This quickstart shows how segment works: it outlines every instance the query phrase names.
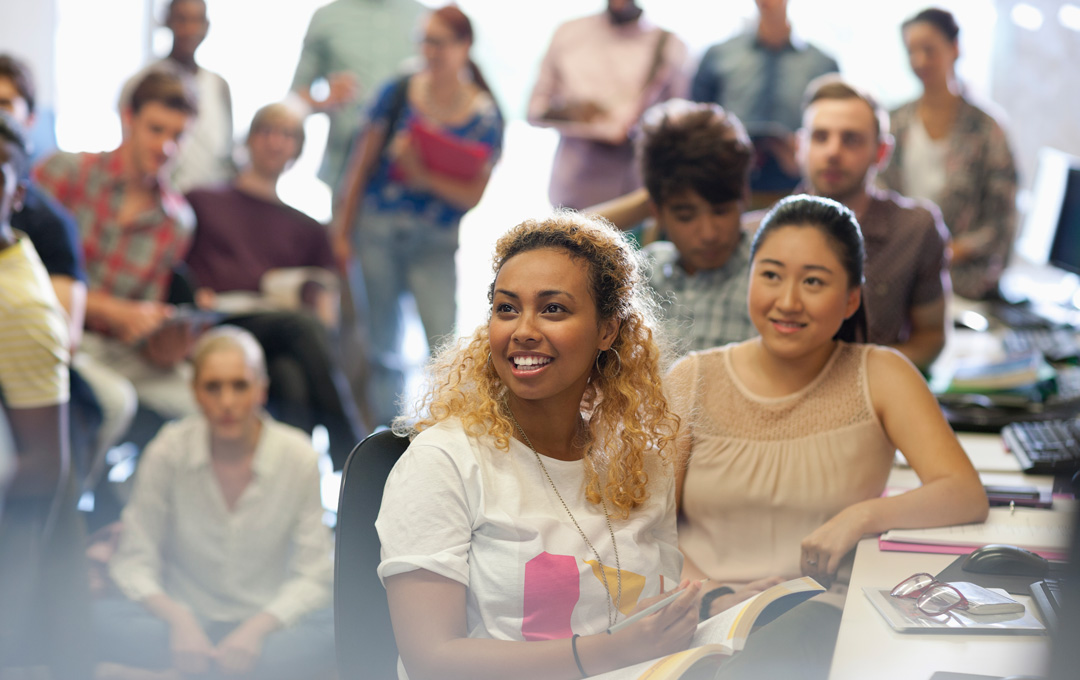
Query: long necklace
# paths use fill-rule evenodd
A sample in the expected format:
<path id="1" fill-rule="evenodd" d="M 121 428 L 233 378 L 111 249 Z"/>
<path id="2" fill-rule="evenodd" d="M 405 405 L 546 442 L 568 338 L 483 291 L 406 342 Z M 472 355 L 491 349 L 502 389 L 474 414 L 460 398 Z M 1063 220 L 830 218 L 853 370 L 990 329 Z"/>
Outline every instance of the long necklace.
<path id="1" fill-rule="evenodd" d="M 601 501 L 615 556 L 617 583 L 617 594 L 613 610 L 605 567 L 598 552 L 582 529 L 554 483 L 540 455 L 521 426 L 516 419 L 511 410 L 507 404 L 507 411 L 513 423 L 529 448 L 533 452 L 538 464 L 570 519 L 585 543 L 595 556 L 600 568 L 600 572 L 607 596 L 605 600 L 608 615 L 609 629 L 617 621 L 618 609 L 621 604 L 621 566 L 615 538 L 610 518 L 603 495 L 601 495 Z"/>

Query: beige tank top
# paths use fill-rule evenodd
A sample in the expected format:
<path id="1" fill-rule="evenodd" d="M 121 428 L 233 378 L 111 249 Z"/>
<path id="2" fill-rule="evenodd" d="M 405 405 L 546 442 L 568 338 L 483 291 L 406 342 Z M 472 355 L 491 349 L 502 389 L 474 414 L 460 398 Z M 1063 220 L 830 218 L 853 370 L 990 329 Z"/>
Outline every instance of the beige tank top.
<path id="1" fill-rule="evenodd" d="M 689 427 L 694 441 L 683 488 L 679 535 L 681 551 L 711 578 L 722 583 L 743 583 L 769 576 L 798 577 L 801 540 L 845 507 L 882 494 L 896 450 L 873 410 L 866 373 L 867 355 L 872 346 L 840 343 L 819 375 L 803 389 L 781 398 L 766 398 L 751 394 L 732 369 L 732 345 L 689 355 L 673 368 L 667 379 L 673 406 Z"/>

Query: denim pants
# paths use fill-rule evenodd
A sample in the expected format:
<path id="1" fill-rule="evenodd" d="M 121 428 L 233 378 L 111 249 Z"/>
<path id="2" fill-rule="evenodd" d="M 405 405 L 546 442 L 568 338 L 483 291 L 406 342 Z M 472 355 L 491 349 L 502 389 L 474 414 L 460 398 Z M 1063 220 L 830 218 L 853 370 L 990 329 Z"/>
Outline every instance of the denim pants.
<path id="1" fill-rule="evenodd" d="M 139 604 L 125 598 L 106 598 L 94 602 L 94 616 L 97 633 L 99 660 L 142 669 L 160 670 L 173 667 L 169 626 Z M 292 626 L 272 632 L 263 640 L 262 651 L 251 676 L 260 680 L 291 680 L 320 677 L 336 666 L 333 612 L 328 608 L 310 613 Z M 210 622 L 199 620 L 211 643 L 216 644 L 236 627 L 236 623 Z M 206 680 L 217 677 L 212 671 Z"/>
<path id="2" fill-rule="evenodd" d="M 353 232 L 353 245 L 356 261 L 350 273 L 351 284 L 358 306 L 366 299 L 367 309 L 357 308 L 357 316 L 366 320 L 370 349 L 369 404 L 377 424 L 387 424 L 399 411 L 398 404 L 405 386 L 405 363 L 402 352 L 404 324 L 401 302 L 407 293 L 413 297 L 431 350 L 453 333 L 456 314 L 456 274 L 455 257 L 458 241 L 458 224 L 443 226 L 428 221 L 421 215 L 398 212 L 380 212 L 368 202 Z"/>

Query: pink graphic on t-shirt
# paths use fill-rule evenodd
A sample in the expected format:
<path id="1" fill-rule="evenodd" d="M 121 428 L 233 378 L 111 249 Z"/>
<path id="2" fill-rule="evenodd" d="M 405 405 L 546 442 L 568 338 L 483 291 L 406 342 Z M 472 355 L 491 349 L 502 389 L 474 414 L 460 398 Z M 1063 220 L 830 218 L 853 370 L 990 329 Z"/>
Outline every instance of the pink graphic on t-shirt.
<path id="1" fill-rule="evenodd" d="M 563 555 L 557 555 L 543 552 L 525 564 L 522 633 L 526 641 L 564 639 L 572 636 L 571 615 L 580 597 L 579 574 L 575 557 Z"/>

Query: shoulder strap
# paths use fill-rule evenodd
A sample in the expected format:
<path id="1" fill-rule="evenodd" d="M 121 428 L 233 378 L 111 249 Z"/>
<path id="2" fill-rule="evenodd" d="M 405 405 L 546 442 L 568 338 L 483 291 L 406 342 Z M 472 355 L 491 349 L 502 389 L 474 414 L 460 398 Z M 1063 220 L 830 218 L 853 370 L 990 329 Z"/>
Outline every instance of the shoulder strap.
<path id="1" fill-rule="evenodd" d="M 665 30 L 661 30 L 660 35 L 656 44 L 647 77 L 644 84 L 645 90 L 650 87 L 658 74 L 663 63 L 664 53 L 667 43 L 671 35 L 670 31 Z"/>
<path id="2" fill-rule="evenodd" d="M 395 85 L 392 96 L 388 112 L 385 134 L 379 155 L 380 158 L 384 155 L 392 139 L 393 131 L 400 119 L 404 111 L 407 100 L 408 86 L 411 78 L 411 74 L 407 74 L 399 79 Z"/>

